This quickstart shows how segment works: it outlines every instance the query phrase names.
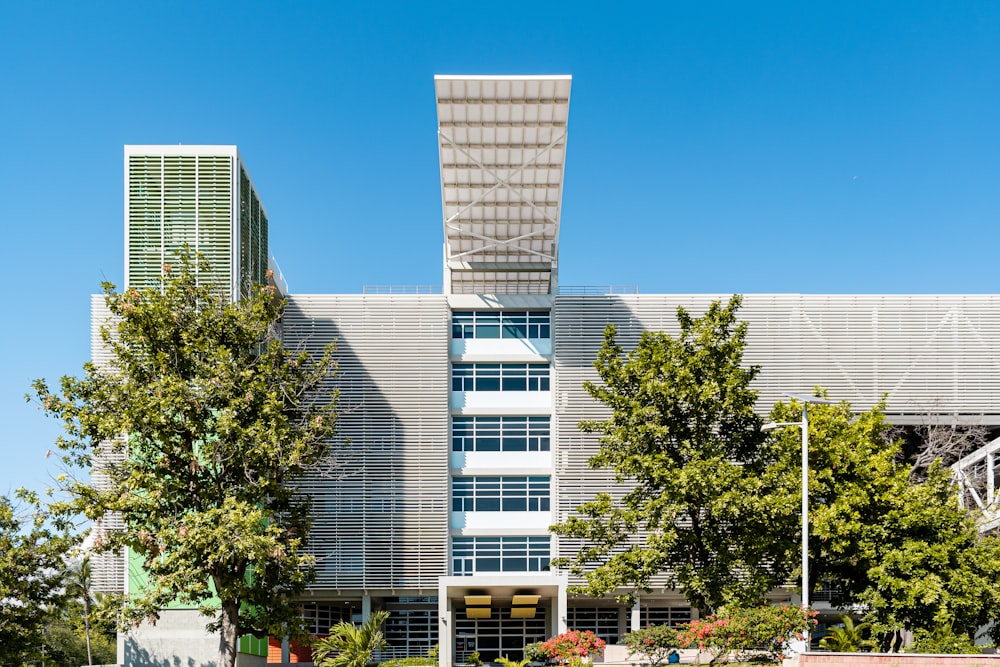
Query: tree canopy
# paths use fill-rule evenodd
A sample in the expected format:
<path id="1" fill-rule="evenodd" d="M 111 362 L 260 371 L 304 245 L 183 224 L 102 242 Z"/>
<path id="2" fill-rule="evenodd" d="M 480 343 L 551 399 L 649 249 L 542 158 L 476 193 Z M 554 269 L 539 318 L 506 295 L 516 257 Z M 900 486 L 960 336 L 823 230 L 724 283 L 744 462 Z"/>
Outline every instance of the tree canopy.
<path id="1" fill-rule="evenodd" d="M 759 603 L 769 590 L 799 577 L 801 432 L 793 427 L 762 433 L 762 421 L 755 413 L 756 392 L 749 386 L 760 369 L 742 364 L 746 326 L 735 318 L 741 299 L 736 295 L 724 306 L 716 301 L 700 318 L 678 308 L 678 335 L 644 331 L 635 349 L 627 352 L 616 342 L 616 329 L 609 325 L 595 364 L 602 383 L 587 383 L 584 388 L 611 412 L 607 419 L 581 422 L 580 429 L 600 435 L 599 452 L 588 461 L 593 468 L 612 469 L 617 486 L 600 493 L 552 531 L 581 541 L 576 555 L 553 562 L 584 578 L 573 592 L 599 596 L 614 592 L 626 598 L 658 581 L 678 586 L 692 604 L 705 613 L 726 605 Z M 973 519 L 960 508 L 949 471 L 932 462 L 914 479 L 880 401 L 867 412 L 853 413 L 849 404 L 818 405 L 810 409 L 809 434 L 810 556 L 812 588 L 827 584 L 839 593 L 835 602 L 866 609 L 865 619 L 886 649 L 896 648 L 902 630 L 974 637 L 977 629 L 1000 618 L 1000 539 L 978 535 Z M 778 402 L 769 417 L 775 422 L 798 422 L 802 405 Z"/>
<path id="2" fill-rule="evenodd" d="M 586 391 L 612 411 L 606 420 L 581 422 L 582 431 L 600 434 L 600 451 L 588 461 L 591 467 L 612 469 L 622 493 L 601 493 L 552 530 L 562 536 L 581 539 L 584 546 L 574 557 L 554 563 L 585 577 L 585 584 L 574 591 L 599 596 L 618 590 L 647 590 L 656 575 L 681 588 L 691 604 L 706 612 L 728 603 L 761 603 L 766 592 L 785 580 L 788 558 L 778 558 L 794 546 L 798 498 L 783 479 L 772 479 L 776 453 L 760 428 L 762 421 L 755 411 L 757 392 L 749 387 L 760 368 L 742 364 L 747 324 L 736 319 L 741 297 L 733 296 L 726 305 L 714 301 L 700 318 L 678 307 L 678 335 L 644 331 L 635 349 L 626 353 L 617 342 L 615 326 L 609 326 L 594 365 L 603 382 L 585 384 Z"/>
<path id="3" fill-rule="evenodd" d="M 904 461 L 881 403 L 863 413 L 853 413 L 847 403 L 810 407 L 810 558 L 814 586 L 825 583 L 837 592 L 836 603 L 866 609 L 865 618 L 886 649 L 897 648 L 902 630 L 938 632 L 943 629 L 973 639 L 978 629 L 1000 616 L 1000 540 L 979 535 L 972 517 L 958 506 L 956 489 L 949 470 L 932 463 L 918 483 L 911 478 L 911 465 Z M 788 428 L 772 436 L 789 461 L 799 452 L 799 434 Z M 778 404 L 771 415 L 779 422 L 798 416 L 801 406 Z"/>
<path id="4" fill-rule="evenodd" d="M 259 286 L 251 296 L 233 302 L 225 292 L 197 280 L 208 268 L 204 261 L 184 253 L 177 267 L 164 266 L 161 288 L 119 291 L 106 282 L 103 287 L 111 320 L 100 332 L 111 358 L 107 365 L 85 364 L 83 377 L 64 377 L 55 391 L 43 380 L 35 381 L 34 390 L 44 410 L 63 421 L 66 434 L 57 441 L 66 463 L 86 470 L 96 465 L 101 484 L 69 478 L 64 485 L 70 499 L 54 506 L 65 514 L 79 513 L 97 524 L 96 548 L 113 551 L 126 547 L 142 558 L 149 583 L 127 601 L 134 618 L 153 618 L 170 603 L 194 605 L 213 618 L 207 629 L 220 632 L 219 665 L 234 665 L 238 636 L 249 633 L 279 635 L 296 628 L 298 613 L 294 599 L 310 578 L 313 559 L 302 550 L 309 525 L 309 499 L 296 486 L 304 472 L 326 457 L 335 428 L 335 397 L 327 384 L 335 368 L 330 347 L 320 358 L 284 349 L 277 334 L 284 304 L 270 288 Z M 121 516 L 121 530 L 101 529 L 101 520 L 110 515 Z"/>
<path id="5" fill-rule="evenodd" d="M 21 490 L 15 499 L 0 495 L 0 664 L 15 663 L 28 659 L 43 644 L 46 627 L 63 602 L 63 574 L 65 566 L 63 557 L 73 542 L 63 524 L 52 520 L 41 508 L 35 494 Z"/>

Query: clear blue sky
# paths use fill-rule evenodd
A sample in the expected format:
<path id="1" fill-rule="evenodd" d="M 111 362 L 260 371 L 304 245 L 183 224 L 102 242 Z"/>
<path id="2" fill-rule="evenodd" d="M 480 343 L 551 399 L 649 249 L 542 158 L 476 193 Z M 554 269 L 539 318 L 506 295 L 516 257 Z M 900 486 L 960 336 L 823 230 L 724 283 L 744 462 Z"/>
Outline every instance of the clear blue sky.
<path id="1" fill-rule="evenodd" d="M 271 247 L 295 292 L 357 292 L 369 284 L 440 285 L 442 236 L 433 74 L 573 74 L 560 255 L 561 285 L 636 284 L 642 292 L 867 292 L 1000 292 L 1000 3 L 977 1 L 716 2 L 700 0 L 639 3 L 535 2 L 44 2 L 0 1 L 0 182 L 8 305 L 0 368 L 0 494 L 22 484 L 41 488 L 53 469 L 43 456 L 60 430 L 22 399 L 33 378 L 78 373 L 89 352 L 89 297 L 105 279 L 120 283 L 123 275 L 123 143 L 238 144 L 271 217 Z"/>

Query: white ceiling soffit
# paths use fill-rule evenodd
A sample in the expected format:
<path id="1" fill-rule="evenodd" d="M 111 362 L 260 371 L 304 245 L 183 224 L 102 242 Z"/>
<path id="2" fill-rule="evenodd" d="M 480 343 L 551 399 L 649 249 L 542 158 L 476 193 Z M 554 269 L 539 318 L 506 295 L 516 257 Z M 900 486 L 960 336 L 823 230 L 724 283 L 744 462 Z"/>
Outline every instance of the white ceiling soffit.
<path id="1" fill-rule="evenodd" d="M 451 293 L 494 294 L 549 294 L 554 292 L 571 80 L 570 75 L 522 76 L 463 76 L 441 75 L 435 77 L 446 257 L 446 271 Z"/>

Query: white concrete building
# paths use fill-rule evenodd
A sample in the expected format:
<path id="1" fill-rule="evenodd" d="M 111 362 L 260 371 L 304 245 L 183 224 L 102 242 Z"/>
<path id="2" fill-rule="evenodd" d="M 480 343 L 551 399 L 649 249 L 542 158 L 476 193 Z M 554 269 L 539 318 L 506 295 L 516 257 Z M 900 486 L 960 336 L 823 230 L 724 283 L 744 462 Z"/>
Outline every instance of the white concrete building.
<path id="1" fill-rule="evenodd" d="M 340 435 L 351 440 L 333 470 L 318 470 L 309 482 L 317 516 L 310 547 L 318 557 L 317 579 L 303 602 L 304 613 L 318 635 L 340 619 L 365 617 L 373 608 L 392 612 L 386 630 L 393 655 L 421 655 L 440 643 L 441 665 L 447 667 L 477 650 L 484 659 L 519 655 L 523 646 L 566 628 L 590 629 L 612 642 L 632 626 L 687 621 L 692 613 L 680 592 L 660 587 L 629 610 L 612 600 L 567 598 L 568 576 L 548 569 L 549 560 L 568 553 L 547 529 L 611 482 L 608 474 L 588 469 L 587 459 L 597 451 L 597 437 L 579 432 L 577 422 L 603 414 L 582 386 L 597 377 L 592 365 L 607 323 L 618 324 L 620 342 L 628 348 L 647 329 L 675 330 L 678 304 L 700 313 L 710 302 L 730 295 L 670 295 L 559 287 L 558 249 L 571 82 L 570 76 L 436 76 L 444 240 L 443 289 L 438 293 L 294 294 L 279 284 L 288 301 L 282 328 L 287 345 L 319 351 L 331 340 L 339 343 Z M 746 294 L 740 317 L 750 322 L 746 363 L 759 364 L 760 409 L 766 412 L 784 391 L 807 391 L 818 384 L 863 411 L 888 394 L 890 421 L 914 425 L 930 412 L 958 422 L 1000 426 L 1000 295 L 852 295 Z M 264 275 L 268 219 L 235 147 L 129 146 L 126 150 L 126 262 L 129 285 L 148 284 L 172 249 L 187 241 L 205 253 L 235 296 Z M 192 610 L 166 610 L 162 624 L 122 638 L 122 661 L 129 665 L 214 661 L 214 639 L 198 634 L 203 622 Z M 242 660 L 264 662 L 266 651 L 247 642 Z M 295 648 L 272 641 L 271 660 L 288 659 Z M 108 587 L 127 584 L 111 566 L 104 572 Z M 103 304 L 94 299 L 94 322 L 103 321 Z M 427 234 L 441 229 L 428 219 Z"/>

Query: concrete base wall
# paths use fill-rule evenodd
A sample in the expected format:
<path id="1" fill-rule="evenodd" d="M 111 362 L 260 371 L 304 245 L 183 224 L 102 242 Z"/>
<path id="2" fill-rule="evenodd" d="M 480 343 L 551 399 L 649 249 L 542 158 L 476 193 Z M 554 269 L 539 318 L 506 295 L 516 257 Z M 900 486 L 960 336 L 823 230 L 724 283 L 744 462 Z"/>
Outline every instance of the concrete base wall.
<path id="1" fill-rule="evenodd" d="M 266 667 L 267 663 L 267 657 L 254 656 L 242 653 L 237 653 L 236 667 Z"/>
<path id="2" fill-rule="evenodd" d="M 991 666 L 1000 667 L 1000 655 L 935 655 L 901 654 L 843 653 L 811 653 L 798 656 L 798 667 L 875 667 L 883 665 L 897 667 L 987 667 Z"/>
<path id="3" fill-rule="evenodd" d="M 193 610 L 163 610 L 155 626 L 145 623 L 125 635 L 121 649 L 125 655 L 119 655 L 119 662 L 126 667 L 215 667 L 218 650 L 219 636 L 205 632 L 205 625 L 210 619 Z M 257 663 L 252 664 L 245 662 L 240 667 L 258 667 Z M 247 659 L 252 656 L 240 656 Z"/>

